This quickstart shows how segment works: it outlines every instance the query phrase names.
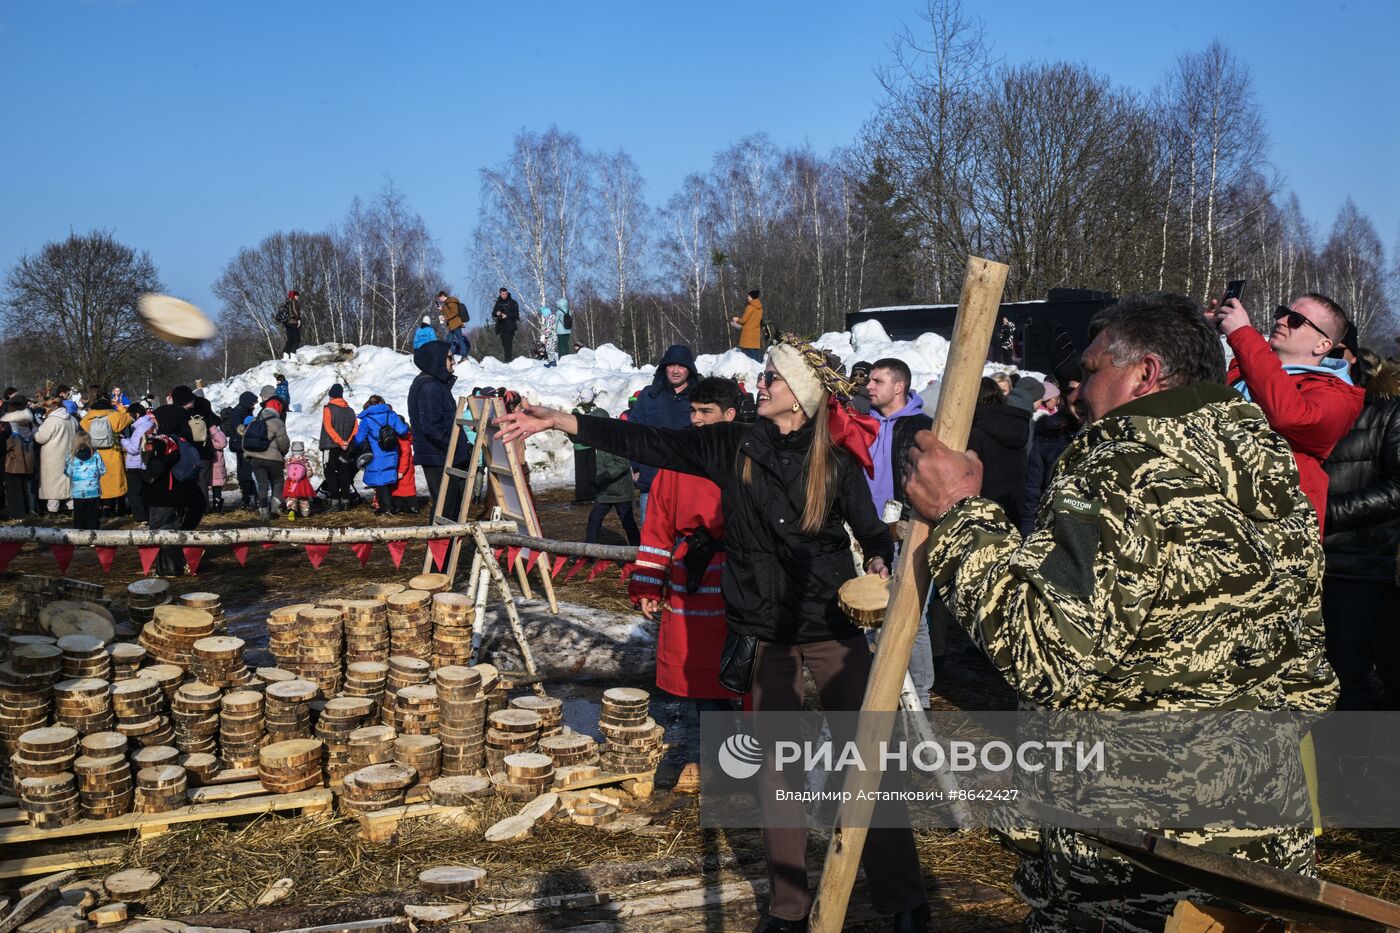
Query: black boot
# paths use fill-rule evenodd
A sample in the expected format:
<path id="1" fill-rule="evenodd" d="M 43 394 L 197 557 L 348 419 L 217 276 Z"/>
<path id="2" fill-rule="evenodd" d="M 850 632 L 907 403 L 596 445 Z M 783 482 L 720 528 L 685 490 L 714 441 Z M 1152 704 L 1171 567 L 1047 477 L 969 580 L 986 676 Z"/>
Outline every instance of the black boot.
<path id="1" fill-rule="evenodd" d="M 894 933 L 924 933 L 928 928 L 931 912 L 929 906 L 925 903 L 913 909 L 893 915 L 890 930 Z"/>

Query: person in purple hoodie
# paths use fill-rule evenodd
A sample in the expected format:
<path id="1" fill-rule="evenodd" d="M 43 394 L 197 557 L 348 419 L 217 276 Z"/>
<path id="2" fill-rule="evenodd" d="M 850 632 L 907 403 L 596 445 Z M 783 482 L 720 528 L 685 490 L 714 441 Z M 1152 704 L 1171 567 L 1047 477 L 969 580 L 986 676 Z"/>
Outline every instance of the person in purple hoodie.
<path id="1" fill-rule="evenodd" d="M 143 494 L 145 479 L 145 464 L 142 458 L 142 451 L 146 435 L 153 429 L 156 423 L 154 415 L 139 403 L 132 403 L 126 411 L 135 419 L 131 427 L 129 436 L 121 438 L 120 442 L 124 453 L 124 459 L 128 480 L 128 503 L 133 516 L 139 523 L 146 523 L 148 516 Z"/>
<path id="2" fill-rule="evenodd" d="M 869 395 L 870 415 L 879 425 L 878 434 L 870 450 L 875 473 L 867 479 L 876 512 L 891 524 L 908 515 L 908 502 L 904 489 L 906 458 L 918 432 L 932 428 L 932 418 L 923 410 L 923 399 L 911 388 L 912 374 L 907 364 L 896 358 L 882 358 L 869 365 L 869 373 L 865 388 Z M 928 709 L 935 676 L 933 646 L 927 614 L 921 617 L 910 659 L 909 673 L 923 706 Z"/>

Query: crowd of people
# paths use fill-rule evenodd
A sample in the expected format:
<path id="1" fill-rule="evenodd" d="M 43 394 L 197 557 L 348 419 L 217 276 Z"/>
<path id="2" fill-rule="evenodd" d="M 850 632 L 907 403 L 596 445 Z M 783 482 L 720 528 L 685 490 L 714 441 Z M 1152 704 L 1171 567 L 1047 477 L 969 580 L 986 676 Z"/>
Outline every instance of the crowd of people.
<path id="1" fill-rule="evenodd" d="M 671 346 L 658 361 L 653 382 L 613 414 L 586 395 L 572 412 L 515 404 L 500 423 L 504 444 L 550 429 L 570 434 L 575 449 L 575 501 L 590 506 L 589 541 L 614 511 L 638 556 L 628 589 L 643 614 L 658 619 L 657 685 L 703 712 L 802 710 L 805 670 L 827 710 L 858 710 L 871 666 L 871 642 L 837 607 L 836 590 L 859 573 L 888 575 L 911 518 L 928 521 L 932 595 L 920 623 L 908 674 L 927 703 L 950 627 L 962 628 L 1029 709 L 1302 711 L 1400 709 L 1400 639 L 1389 617 L 1400 601 L 1394 573 L 1400 521 L 1400 370 L 1361 347 L 1342 307 L 1312 292 L 1277 310 L 1270 336 L 1259 334 L 1237 297 L 1205 308 L 1178 294 L 1129 296 L 1096 317 L 1082 355 L 1061 344 L 1046 379 L 1006 372 L 982 379 L 966 453 L 947 449 L 930 431 L 939 383 L 916 388 L 908 363 L 894 356 L 843 366 L 835 356 L 790 335 L 765 342 L 756 395 L 732 379 L 700 376 L 690 347 Z M 374 394 L 355 412 L 338 384 L 324 398 L 319 460 L 287 437 L 288 386 L 282 378 L 216 416 L 200 391 L 177 385 L 162 404 L 89 390 L 79 401 L 65 386 L 33 400 L 8 391 L 0 424 L 8 515 L 71 509 L 76 527 L 98 527 L 104 515 L 128 511 L 153 529 L 196 528 L 208 508 L 222 508 L 224 451 L 232 451 L 244 507 L 306 515 L 315 497 L 337 510 L 352 506 L 359 470 L 378 512 L 407 508 L 421 466 L 444 514 L 459 513 L 461 481 L 442 482 L 446 467 L 467 468 L 471 445 L 459 444 L 447 463 L 457 396 L 455 366 L 468 351 L 465 308 L 443 292 L 438 305 L 449 339 L 415 339 L 416 376 L 403 414 Z M 1154 928 L 1190 889 L 1103 852 L 1069 829 L 1042 828 L 1024 854 L 1016 884 L 1031 905 L 1030 929 Z M 803 930 L 811 906 L 801 805 L 777 793 L 792 776 L 767 770 L 762 805 L 772 898 L 761 931 Z M 863 857 L 872 900 L 897 931 L 925 930 L 930 915 L 909 830 L 872 829 Z M 1312 826 L 1241 835 L 1197 831 L 1189 841 L 1293 871 L 1313 871 Z M 548 313 L 554 358 L 569 351 L 572 321 L 564 301 Z M 503 288 L 492 314 L 507 349 L 518 325 L 518 309 Z M 734 323 L 746 353 L 762 309 L 758 292 Z M 162 549 L 159 572 L 180 573 L 181 549 Z"/>

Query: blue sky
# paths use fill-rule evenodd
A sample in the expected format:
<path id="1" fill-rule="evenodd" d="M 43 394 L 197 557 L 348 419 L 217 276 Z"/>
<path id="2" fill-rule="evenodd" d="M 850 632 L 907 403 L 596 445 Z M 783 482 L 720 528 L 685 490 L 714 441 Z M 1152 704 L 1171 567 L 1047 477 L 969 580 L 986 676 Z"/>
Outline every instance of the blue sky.
<path id="1" fill-rule="evenodd" d="M 808 144 L 821 153 L 850 142 L 872 110 L 879 90 L 873 74 L 901 21 L 914 22 L 917 0 L 661 3 L 294 2 L 135 0 L 0 0 L 0 180 L 0 268 L 69 232 L 107 226 L 128 244 L 149 250 L 170 290 L 215 311 L 210 285 L 233 253 L 277 229 L 319 229 L 342 218 L 354 195 L 372 196 L 390 175 L 439 240 L 453 285 L 466 285 L 465 246 L 475 217 L 479 168 L 502 160 L 517 129 L 561 125 L 594 149 L 626 149 L 639 162 L 653 204 L 663 203 L 687 173 L 707 168 L 715 151 L 752 132 L 765 131 L 781 146 Z M 965 0 L 966 10 L 984 19 L 996 53 L 1007 62 L 1065 59 L 1085 63 L 1129 87 L 1147 91 L 1177 55 L 1221 38 L 1252 68 L 1270 136 L 1269 156 L 1322 234 L 1348 194 L 1369 214 L 1392 251 L 1400 229 L 1400 2 L 1389 0 L 1152 3 L 1090 0 Z"/>

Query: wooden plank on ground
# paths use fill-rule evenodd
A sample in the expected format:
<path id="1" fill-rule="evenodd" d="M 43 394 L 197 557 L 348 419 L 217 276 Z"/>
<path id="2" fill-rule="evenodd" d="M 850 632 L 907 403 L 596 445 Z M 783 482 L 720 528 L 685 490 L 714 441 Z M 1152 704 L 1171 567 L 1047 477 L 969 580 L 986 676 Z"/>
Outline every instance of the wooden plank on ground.
<path id="1" fill-rule="evenodd" d="M 212 803 L 194 804 L 164 813 L 143 814 L 133 813 L 99 821 L 81 820 L 64 827 L 41 828 L 25 825 L 0 828 L 0 845 L 41 840 L 138 830 L 144 826 L 162 826 L 213 819 L 219 819 L 296 809 L 312 811 L 329 809 L 333 802 L 332 792 L 324 787 L 290 794 L 272 795 Z"/>
<path id="2" fill-rule="evenodd" d="M 0 880 L 6 880 L 113 863 L 120 861 L 125 851 L 120 845 L 40 856 L 33 856 L 0 862 Z"/>
<path id="3" fill-rule="evenodd" d="M 192 788 L 186 793 L 190 804 L 200 804 L 231 800 L 268 794 L 267 789 L 257 780 L 218 785 L 214 785 Z"/>

